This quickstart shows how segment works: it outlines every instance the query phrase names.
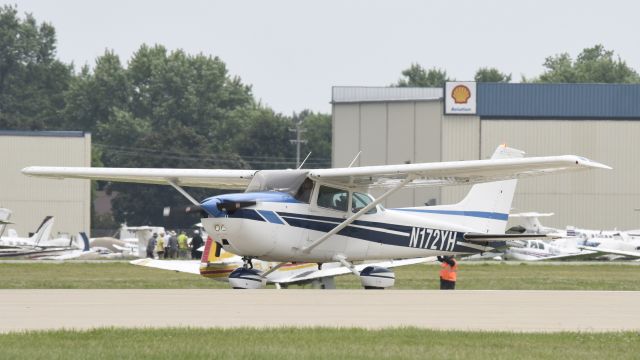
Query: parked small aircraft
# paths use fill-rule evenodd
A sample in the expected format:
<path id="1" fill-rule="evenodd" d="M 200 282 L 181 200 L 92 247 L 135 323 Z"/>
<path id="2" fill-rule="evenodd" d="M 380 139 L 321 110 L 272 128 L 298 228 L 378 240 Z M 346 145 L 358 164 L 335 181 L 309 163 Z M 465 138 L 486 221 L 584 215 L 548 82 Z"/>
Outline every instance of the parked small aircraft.
<path id="1" fill-rule="evenodd" d="M 50 236 L 54 221 L 53 217 L 47 215 L 36 231 L 29 237 L 19 237 L 15 230 L 11 229 L 7 231 L 7 236 L 2 236 L 0 239 L 0 248 L 27 247 L 35 247 L 42 241 L 46 241 Z"/>
<path id="2" fill-rule="evenodd" d="M 545 260 L 606 258 L 617 259 L 624 257 L 640 259 L 640 237 L 633 232 L 614 230 L 596 230 L 582 229 L 572 226 L 568 226 L 563 230 L 547 227 L 540 223 L 539 218 L 553 215 L 553 213 L 544 214 L 533 212 L 510 215 L 510 217 L 523 218 L 525 223 L 523 228 L 525 234 L 544 234 L 557 239 L 546 243 L 535 241 L 529 241 L 525 243 L 510 243 L 504 254 L 504 258 L 519 260 Z"/>
<path id="3" fill-rule="evenodd" d="M 611 169 L 605 165 L 574 155 L 525 158 L 522 151 L 500 145 L 490 160 L 479 160 L 306 170 L 241 170 L 37 167 L 29 167 L 22 170 L 26 175 L 56 178 L 74 178 L 170 185 L 186 197 L 203 216 L 202 223 L 216 244 L 215 254 L 220 255 L 222 249 L 243 257 L 243 267 L 234 270 L 230 277 L 263 279 L 280 267 L 292 262 L 308 262 L 317 263 L 338 262 L 360 277 L 352 262 L 382 259 L 395 259 L 488 252 L 494 242 L 503 243 L 507 240 L 539 238 L 540 235 L 504 234 L 517 179 L 523 177 L 596 168 Z M 457 184 L 476 184 L 459 204 L 391 209 L 382 208 L 381 202 L 397 191 L 407 187 L 452 185 Z M 242 193 L 218 195 L 199 202 L 191 197 L 181 186 L 246 190 Z M 277 266 L 263 273 L 253 268 L 252 259 L 280 262 Z M 370 188 L 386 188 L 387 192 L 375 199 L 366 192 Z M 254 281 L 250 287 L 262 287 L 263 281 Z"/>

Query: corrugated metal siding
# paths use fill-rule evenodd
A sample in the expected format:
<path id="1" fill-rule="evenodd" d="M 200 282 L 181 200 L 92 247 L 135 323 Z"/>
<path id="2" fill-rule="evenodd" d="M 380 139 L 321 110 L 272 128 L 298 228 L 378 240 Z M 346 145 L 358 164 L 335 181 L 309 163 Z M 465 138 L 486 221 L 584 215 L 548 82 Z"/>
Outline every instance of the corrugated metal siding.
<path id="1" fill-rule="evenodd" d="M 333 103 L 333 167 L 344 167 L 348 165 L 359 150 L 363 151 L 355 166 L 398 164 L 406 162 L 440 162 L 440 148 L 442 112 L 442 102 L 423 101 L 419 102 L 407 101 L 400 103 L 396 102 L 356 103 Z M 405 189 L 391 196 L 383 205 L 391 207 L 421 205 L 433 198 L 440 202 L 440 188 L 430 188 L 428 189 Z M 377 194 L 374 190 L 374 195 L 380 195 L 382 191 Z"/>
<path id="2" fill-rule="evenodd" d="M 12 220 L 16 224 L 11 226 L 22 236 L 34 231 L 46 215 L 56 216 L 53 232 L 59 231 L 73 233 L 90 230 L 90 182 L 81 180 L 55 180 L 27 177 L 20 172 L 22 168 L 33 165 L 54 166 L 90 166 L 91 161 L 90 144 L 90 134 L 86 134 L 82 137 L 37 136 L 27 136 L 23 134 L 16 136 L 0 136 L 0 150 L 3 155 L 0 159 L 0 168 L 3 169 L 2 182 L 0 189 L 0 206 L 10 208 L 13 212 Z"/>
<path id="3" fill-rule="evenodd" d="M 587 121 L 565 120 L 526 121 L 522 120 L 482 120 L 482 157 L 488 157 L 499 143 L 506 143 L 510 146 L 526 151 L 528 156 L 537 156 L 570 154 L 581 155 L 614 167 L 611 171 L 597 170 L 568 174 L 553 175 L 520 180 L 513 206 L 519 211 L 556 212 L 555 216 L 544 221 L 551 226 L 560 227 L 573 225 L 585 227 L 611 229 L 616 227 L 622 229 L 640 228 L 640 213 L 633 210 L 640 207 L 640 188 L 637 183 L 640 178 L 640 162 L 636 159 L 640 151 L 640 122 L 632 121 Z"/>
<path id="4" fill-rule="evenodd" d="M 442 125 L 442 161 L 474 160 L 478 160 L 480 148 L 479 135 L 480 119 L 475 116 L 462 115 L 458 116 L 443 116 Z M 471 186 L 448 186 L 442 188 L 442 204 L 448 204 L 455 203 L 461 200 L 468 191 Z"/>
<path id="5" fill-rule="evenodd" d="M 443 98 L 443 88 L 421 88 L 399 87 L 347 87 L 337 86 L 332 88 L 332 103 L 338 103 L 361 102 L 380 102 L 403 101 L 413 101 L 436 100 Z"/>
<path id="6" fill-rule="evenodd" d="M 477 111 L 479 116 L 489 118 L 568 118 L 591 119 L 640 119 L 640 84 L 513 84 L 491 83 L 478 83 Z"/>

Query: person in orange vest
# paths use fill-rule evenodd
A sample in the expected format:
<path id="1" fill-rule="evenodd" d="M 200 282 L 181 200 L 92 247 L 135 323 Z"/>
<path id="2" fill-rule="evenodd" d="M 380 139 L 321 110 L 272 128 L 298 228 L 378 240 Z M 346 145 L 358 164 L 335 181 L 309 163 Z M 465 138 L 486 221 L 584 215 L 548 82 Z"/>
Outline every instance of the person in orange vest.
<path id="1" fill-rule="evenodd" d="M 457 273 L 458 265 L 456 260 L 451 256 L 438 256 L 437 258 L 440 263 L 441 261 L 440 280 L 440 290 L 455 290 L 455 286 L 457 278 Z"/>

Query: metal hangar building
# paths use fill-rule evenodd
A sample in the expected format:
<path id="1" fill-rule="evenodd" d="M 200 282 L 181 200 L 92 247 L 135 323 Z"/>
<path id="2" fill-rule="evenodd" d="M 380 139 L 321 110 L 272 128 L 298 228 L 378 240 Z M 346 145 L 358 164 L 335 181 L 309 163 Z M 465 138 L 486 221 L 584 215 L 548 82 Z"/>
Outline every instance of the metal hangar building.
<path id="1" fill-rule="evenodd" d="M 360 150 L 361 154 L 354 166 L 481 159 L 489 158 L 498 145 L 503 144 L 525 151 L 528 156 L 539 156 L 573 154 L 587 157 L 613 167 L 612 171 L 600 170 L 522 179 L 518 183 L 512 212 L 554 212 L 555 216 L 543 220 L 544 224 L 556 227 L 571 225 L 588 228 L 618 229 L 636 229 L 640 226 L 640 190 L 640 84 L 526 84 L 450 82 L 443 88 L 340 87 L 332 88 L 332 120 L 333 134 L 332 163 L 334 167 L 347 167 Z M 401 190 L 385 202 L 387 207 L 456 203 L 467 193 L 468 185 Z"/>
<path id="2" fill-rule="evenodd" d="M 91 166 L 91 134 L 79 131 L 5 131 L 0 131 L 0 166 L 3 175 L 0 190 L 0 207 L 11 209 L 12 213 L 10 221 L 15 223 L 7 227 L 16 229 L 19 236 L 24 237 L 30 232 L 34 232 L 46 216 L 55 216 L 52 237 L 61 232 L 76 236 L 79 231 L 90 232 L 91 194 L 91 182 L 83 180 L 69 180 L 59 181 L 25 176 L 20 172 L 24 167 L 37 165 L 44 166 Z"/>

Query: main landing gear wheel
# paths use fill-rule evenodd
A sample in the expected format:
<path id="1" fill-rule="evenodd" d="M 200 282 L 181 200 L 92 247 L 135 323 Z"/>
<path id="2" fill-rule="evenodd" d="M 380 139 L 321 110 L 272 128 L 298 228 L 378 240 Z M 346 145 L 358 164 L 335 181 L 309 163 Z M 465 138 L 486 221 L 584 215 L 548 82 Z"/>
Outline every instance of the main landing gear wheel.
<path id="1" fill-rule="evenodd" d="M 365 289 L 383 289 L 388 288 L 393 286 L 395 282 L 395 275 L 393 271 L 389 269 L 383 267 L 375 266 L 369 266 L 360 271 L 360 277 L 362 285 Z"/>
<path id="2" fill-rule="evenodd" d="M 239 267 L 229 274 L 228 281 L 232 288 L 237 289 L 260 289 L 266 286 L 266 279 L 262 278 L 262 273 L 256 269 L 241 267 Z"/>

